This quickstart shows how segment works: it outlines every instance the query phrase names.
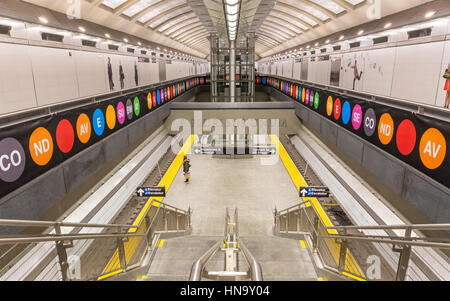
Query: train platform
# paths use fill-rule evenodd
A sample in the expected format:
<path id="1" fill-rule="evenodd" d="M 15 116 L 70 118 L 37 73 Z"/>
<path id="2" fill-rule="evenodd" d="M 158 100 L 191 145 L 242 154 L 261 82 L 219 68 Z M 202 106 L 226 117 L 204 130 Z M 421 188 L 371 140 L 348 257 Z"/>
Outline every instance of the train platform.
<path id="1" fill-rule="evenodd" d="M 357 285 L 361 282 L 450 282 L 450 2 L 446 0 L 384 0 L 374 1 L 352 0 L 94 0 L 64 1 L 38 0 L 0 0 L 0 205 L 0 283 L 12 281 L 61 282 L 90 281 L 98 285 L 121 281 L 142 282 L 150 288 L 174 284 L 174 290 L 156 290 L 179 296 L 217 296 L 221 283 L 231 284 L 232 293 L 268 294 L 273 283 L 331 281 Z"/>

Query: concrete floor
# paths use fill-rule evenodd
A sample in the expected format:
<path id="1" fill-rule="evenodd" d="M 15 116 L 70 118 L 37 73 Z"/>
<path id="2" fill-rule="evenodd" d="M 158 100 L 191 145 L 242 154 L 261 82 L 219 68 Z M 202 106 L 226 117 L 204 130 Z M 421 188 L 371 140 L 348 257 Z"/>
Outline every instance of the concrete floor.
<path id="1" fill-rule="evenodd" d="M 273 219 L 273 211 L 276 207 L 281 210 L 299 203 L 299 197 L 294 185 L 281 160 L 274 165 L 266 166 L 260 164 L 261 155 L 246 159 L 225 159 L 213 158 L 207 155 L 189 155 L 192 164 L 190 184 L 185 184 L 182 169 L 177 174 L 168 192 L 164 202 L 182 209 L 187 209 L 189 205 L 193 210 L 192 223 L 193 231 L 191 235 L 223 236 L 225 227 L 225 216 L 226 208 L 238 208 L 239 227 L 240 235 L 245 236 L 272 235 Z"/>

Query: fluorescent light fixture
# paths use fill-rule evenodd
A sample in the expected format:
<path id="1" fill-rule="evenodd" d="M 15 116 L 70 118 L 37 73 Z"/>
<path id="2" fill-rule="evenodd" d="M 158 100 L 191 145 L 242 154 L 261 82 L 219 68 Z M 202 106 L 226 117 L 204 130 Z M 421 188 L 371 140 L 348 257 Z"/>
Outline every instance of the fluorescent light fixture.
<path id="1" fill-rule="evenodd" d="M 111 37 L 107 32 L 105 35 L 106 38 L 110 39 Z"/>
<path id="2" fill-rule="evenodd" d="M 45 23 L 43 24 L 48 24 L 48 22 L 47 18 L 40 16 L 42 17 L 39 17 L 40 22 Z"/>
<path id="3" fill-rule="evenodd" d="M 78 29 L 83 32 L 86 32 L 86 29 L 84 27 L 80 26 L 79 25 Z"/>
<path id="4" fill-rule="evenodd" d="M 319 44 L 320 43 L 315 43 L 314 47 L 315 45 L 317 47 Z"/>
<path id="5" fill-rule="evenodd" d="M 124 38 L 123 41 L 127 43 L 128 43 L 128 39 Z"/>
<path id="6" fill-rule="evenodd" d="M 238 4 L 239 0 L 225 0 L 225 3 L 228 5 L 234 5 Z"/>
<path id="7" fill-rule="evenodd" d="M 237 5 L 233 6 L 227 5 L 226 7 L 226 11 L 228 15 L 232 15 L 237 14 L 239 10 L 239 6 Z"/>
<path id="8" fill-rule="evenodd" d="M 362 35 L 364 32 L 364 30 L 360 30 L 358 33 L 358 35 Z"/>
<path id="9" fill-rule="evenodd" d="M 325 44 L 327 44 L 331 41 L 329 40 L 327 40 L 326 39 Z"/>
<path id="10" fill-rule="evenodd" d="M 436 11 L 430 11 L 425 14 L 425 18 L 429 18 L 435 15 Z"/>
<path id="11" fill-rule="evenodd" d="M 140 47 L 142 44 L 141 42 L 137 42 L 137 43 Z"/>
<path id="12" fill-rule="evenodd" d="M 238 17 L 238 15 L 236 14 L 234 15 L 227 15 L 227 20 L 232 22 L 237 21 Z"/>
<path id="13" fill-rule="evenodd" d="M 342 36 L 340 36 L 339 40 L 343 40 L 344 38 L 343 34 Z"/>
<path id="14" fill-rule="evenodd" d="M 391 27 L 392 25 L 392 23 L 388 23 L 386 24 L 385 24 L 384 28 L 386 29 Z"/>

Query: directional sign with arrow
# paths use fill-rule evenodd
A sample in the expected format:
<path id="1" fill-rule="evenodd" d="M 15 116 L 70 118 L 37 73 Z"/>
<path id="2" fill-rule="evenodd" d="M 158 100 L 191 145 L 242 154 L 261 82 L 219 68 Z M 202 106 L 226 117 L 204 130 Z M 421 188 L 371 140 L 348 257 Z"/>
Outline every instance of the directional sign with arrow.
<path id="1" fill-rule="evenodd" d="M 303 198 L 308 197 L 329 197 L 330 192 L 328 187 L 324 187 L 312 186 L 305 187 L 301 186 L 299 190 L 300 196 L 301 197 Z"/>
<path id="2" fill-rule="evenodd" d="M 142 197 L 164 197 L 166 196 L 165 187 L 163 186 L 158 186 L 154 187 L 137 187 L 136 194 L 137 192 L 137 196 Z"/>

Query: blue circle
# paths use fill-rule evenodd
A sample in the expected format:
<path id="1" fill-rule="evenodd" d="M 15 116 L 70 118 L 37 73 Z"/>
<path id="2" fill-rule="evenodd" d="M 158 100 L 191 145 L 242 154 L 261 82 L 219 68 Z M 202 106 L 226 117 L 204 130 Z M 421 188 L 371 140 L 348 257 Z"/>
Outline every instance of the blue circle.
<path id="1" fill-rule="evenodd" d="M 92 121 L 94 132 L 95 132 L 97 136 L 101 136 L 103 134 L 105 127 L 105 119 L 104 115 L 100 109 L 96 109 L 93 115 L 93 121 Z"/>
<path id="2" fill-rule="evenodd" d="M 300 86 L 298 87 L 299 91 L 298 96 L 298 100 L 300 103 L 302 96 L 302 87 Z"/>
<path id="3" fill-rule="evenodd" d="M 263 77 L 262 80 L 262 84 L 265 85 L 267 84 L 267 77 Z"/>
<path id="4" fill-rule="evenodd" d="M 157 91 L 157 104 L 160 105 L 161 101 L 161 93 L 159 89 Z"/>
<path id="5" fill-rule="evenodd" d="M 347 125 L 349 123 L 351 115 L 351 107 L 349 102 L 347 101 L 346 101 L 343 106 L 342 111 L 342 120 L 345 125 Z"/>

